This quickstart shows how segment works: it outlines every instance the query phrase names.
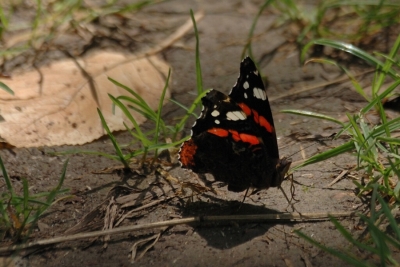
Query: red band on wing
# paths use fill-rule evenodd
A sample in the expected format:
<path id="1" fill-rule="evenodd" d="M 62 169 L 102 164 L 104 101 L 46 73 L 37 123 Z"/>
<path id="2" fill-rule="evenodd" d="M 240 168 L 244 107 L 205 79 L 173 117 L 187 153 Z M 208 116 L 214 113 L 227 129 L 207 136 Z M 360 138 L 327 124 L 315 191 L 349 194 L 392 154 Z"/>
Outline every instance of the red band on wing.
<path id="1" fill-rule="evenodd" d="M 239 136 L 240 140 L 246 143 L 250 143 L 252 145 L 258 145 L 260 142 L 258 138 L 256 136 L 243 133 L 239 133 Z"/>
<path id="2" fill-rule="evenodd" d="M 274 130 L 273 126 L 269 123 L 265 117 L 259 115 L 257 111 L 253 109 L 250 109 L 247 105 L 243 103 L 239 103 L 238 105 L 247 116 L 250 116 L 252 113 L 254 121 L 262 127 L 266 129 L 268 131 L 266 132 L 273 133 L 274 131 Z M 238 141 L 235 139 L 234 137 L 235 141 Z M 243 141 L 241 138 L 239 139 Z M 219 134 L 218 136 L 220 136 Z"/>
<path id="3" fill-rule="evenodd" d="M 228 130 L 227 130 L 220 128 L 212 128 L 206 131 L 217 136 L 222 137 L 227 137 L 229 134 Z"/>
<path id="4" fill-rule="evenodd" d="M 268 121 L 265 117 L 261 116 L 259 116 L 258 112 L 254 110 L 252 110 L 254 121 L 262 127 L 266 129 L 266 131 L 270 133 L 274 133 L 274 128 Z"/>
<path id="5" fill-rule="evenodd" d="M 258 125 L 259 123 L 259 115 L 257 111 L 253 110 L 252 111 L 254 120 Z"/>
<path id="6" fill-rule="evenodd" d="M 272 125 L 262 116 L 260 116 L 259 119 L 259 125 L 265 128 L 269 133 L 273 133 L 274 131 L 274 129 Z"/>
<path id="7" fill-rule="evenodd" d="M 197 148 L 197 146 L 194 142 L 193 139 L 188 139 L 190 140 L 185 141 L 182 146 L 179 152 L 179 157 L 181 164 L 182 162 L 182 167 L 189 168 L 193 168 L 193 166 L 195 166 L 194 156 L 196 152 Z"/>
<path id="8" fill-rule="evenodd" d="M 249 143 L 251 145 L 256 145 L 260 144 L 260 142 L 257 136 L 252 135 L 244 133 L 239 133 L 238 131 L 232 130 L 227 130 L 220 128 L 212 128 L 208 130 L 207 131 L 207 132 L 215 135 L 221 137 L 227 137 L 230 133 L 232 137 L 232 139 L 236 142 L 241 141 L 247 143 Z"/>
<path id="9" fill-rule="evenodd" d="M 244 103 L 240 103 L 238 104 L 239 106 L 242 110 L 247 116 L 250 116 L 252 112 L 250 108 L 245 104 Z"/>

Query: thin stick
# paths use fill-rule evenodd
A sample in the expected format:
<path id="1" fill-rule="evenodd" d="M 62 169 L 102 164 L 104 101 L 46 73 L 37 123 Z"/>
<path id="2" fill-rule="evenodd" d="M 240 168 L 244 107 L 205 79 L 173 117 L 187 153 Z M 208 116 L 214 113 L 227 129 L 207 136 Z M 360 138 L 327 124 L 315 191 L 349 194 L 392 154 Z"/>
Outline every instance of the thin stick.
<path id="1" fill-rule="evenodd" d="M 323 188 L 330 188 L 333 184 L 337 183 L 340 179 L 348 173 L 348 170 L 343 170 L 338 176 L 337 178 L 336 178 L 329 184 L 325 187 Z"/>
<path id="2" fill-rule="evenodd" d="M 270 214 L 242 215 L 210 216 L 202 216 L 171 220 L 152 223 L 141 225 L 135 225 L 120 227 L 112 229 L 82 233 L 35 241 L 20 245 L 16 245 L 0 248 L 0 253 L 13 251 L 30 248 L 36 246 L 42 246 L 64 242 L 96 237 L 107 235 L 112 235 L 135 231 L 165 227 L 186 224 L 199 224 L 207 222 L 210 222 L 222 224 L 230 224 L 235 221 L 236 222 L 277 222 L 281 223 L 282 221 L 299 222 L 315 221 L 328 220 L 330 215 L 336 218 L 350 217 L 355 216 L 355 212 L 337 212 L 335 213 L 292 213 Z"/>

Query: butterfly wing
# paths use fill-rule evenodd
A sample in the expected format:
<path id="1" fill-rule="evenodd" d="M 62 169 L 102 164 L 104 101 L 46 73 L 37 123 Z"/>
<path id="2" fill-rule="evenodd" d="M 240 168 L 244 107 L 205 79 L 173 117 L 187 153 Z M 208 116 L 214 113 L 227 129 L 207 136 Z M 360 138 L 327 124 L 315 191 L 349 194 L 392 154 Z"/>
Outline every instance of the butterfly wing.
<path id="1" fill-rule="evenodd" d="M 262 79 L 254 63 L 250 57 L 245 57 L 241 63 L 240 68 L 240 73 L 236 83 L 232 89 L 229 95 L 238 105 L 242 107 L 245 112 L 251 117 L 259 127 L 259 134 L 266 148 L 267 155 L 278 163 L 279 157 L 278 147 L 272 114 L 267 95 Z"/>

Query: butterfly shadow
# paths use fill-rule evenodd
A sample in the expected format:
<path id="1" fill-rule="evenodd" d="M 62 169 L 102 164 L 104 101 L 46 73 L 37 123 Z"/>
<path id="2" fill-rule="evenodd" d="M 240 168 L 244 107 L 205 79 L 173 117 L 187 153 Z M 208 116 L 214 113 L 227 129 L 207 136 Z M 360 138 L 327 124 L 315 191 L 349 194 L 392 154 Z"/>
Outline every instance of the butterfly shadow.
<path id="1" fill-rule="evenodd" d="M 183 215 L 186 217 L 193 216 L 207 219 L 199 225 L 194 227 L 193 232 L 195 232 L 207 241 L 207 244 L 212 247 L 219 249 L 227 249 L 238 246 L 259 237 L 261 242 L 263 236 L 267 233 L 270 228 L 275 226 L 276 223 L 253 221 L 251 219 L 245 222 L 234 219 L 244 218 L 248 215 L 277 214 L 284 213 L 261 206 L 245 203 L 238 201 L 228 201 L 219 199 L 215 199 L 216 202 L 208 202 L 198 201 L 187 204 L 182 210 Z M 230 216 L 231 220 L 221 222 L 217 219 L 226 216 Z M 209 218 L 215 218 L 215 220 L 209 220 Z"/>

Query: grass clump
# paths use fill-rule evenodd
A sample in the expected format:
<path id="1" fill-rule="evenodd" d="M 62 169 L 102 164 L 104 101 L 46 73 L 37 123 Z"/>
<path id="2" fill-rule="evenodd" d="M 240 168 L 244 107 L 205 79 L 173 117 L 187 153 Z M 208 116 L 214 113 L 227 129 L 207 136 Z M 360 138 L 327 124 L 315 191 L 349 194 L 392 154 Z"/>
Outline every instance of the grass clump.
<path id="1" fill-rule="evenodd" d="M 356 1 L 338 0 L 332 0 L 313 2 L 289 0 L 280 1 L 274 0 L 266 0 L 261 6 L 258 13 L 255 17 L 249 33 L 248 41 L 243 51 L 243 55 L 248 54 L 252 56 L 252 42 L 254 31 L 257 25 L 258 19 L 267 8 L 278 15 L 273 27 L 285 26 L 290 29 L 296 43 L 302 46 L 312 40 L 323 38 L 350 42 L 356 45 L 362 45 L 374 38 L 384 31 L 391 27 L 397 27 L 400 23 L 400 2 L 387 0 Z"/>
<path id="2" fill-rule="evenodd" d="M 340 233 L 352 244 L 356 246 L 362 251 L 374 254 L 379 257 L 382 267 L 388 264 L 392 266 L 399 266 L 392 256 L 391 249 L 398 249 L 400 244 L 399 231 L 399 226 L 395 219 L 395 214 L 400 203 L 400 159 L 399 154 L 400 138 L 394 137 L 394 132 L 400 130 L 400 117 L 388 119 L 382 104 L 383 100 L 392 95 L 400 84 L 399 58 L 398 54 L 400 47 L 400 34 L 396 40 L 389 54 L 385 55 L 378 53 L 372 55 L 352 45 L 341 42 L 324 39 L 313 40 L 305 46 L 302 52 L 302 57 L 304 61 L 307 50 L 313 45 L 324 45 L 345 51 L 361 59 L 376 68 L 372 85 L 372 94 L 368 95 L 355 78 L 346 70 L 356 90 L 368 103 L 356 114 L 347 114 L 348 123 L 343 123 L 333 118 L 307 111 L 293 110 L 284 110 L 283 112 L 307 116 L 332 121 L 338 123 L 342 129 L 336 136 L 336 138 L 343 134 L 350 136 L 350 141 L 335 148 L 313 156 L 300 165 L 296 166 L 296 169 L 348 152 L 354 155 L 357 168 L 363 177 L 361 181 L 354 181 L 358 191 L 358 195 L 370 204 L 369 216 L 360 213 L 360 219 L 366 226 L 367 239 L 363 242 L 356 239 L 336 220 L 332 218 L 332 221 Z M 368 266 L 368 264 L 347 252 L 327 247 L 306 236 L 306 235 L 298 231 L 299 235 L 320 248 L 356 266 Z M 365 118 L 366 114 L 372 110 L 376 111 L 380 119 L 380 125 L 370 125 Z M 381 226 L 386 224 L 390 225 L 393 230 L 393 234 L 389 234 Z M 309 60 L 324 63 L 337 64 L 324 58 Z"/>
<path id="3" fill-rule="evenodd" d="M 69 191 L 61 188 L 65 178 L 66 170 L 68 164 L 68 160 L 64 163 L 61 176 L 56 187 L 50 191 L 30 195 L 28 182 L 26 179 L 22 179 L 22 195 L 17 194 L 14 188 L 11 180 L 7 173 L 6 169 L 0 157 L 0 168 L 2 172 L 7 190 L 0 195 L 0 241 L 7 237 L 11 238 L 16 241 L 23 241 L 27 239 L 39 220 L 48 208 L 58 201 L 56 199 L 59 195 Z"/>
<path id="4" fill-rule="evenodd" d="M 143 164 L 147 157 L 149 152 L 153 152 L 153 156 L 152 163 L 156 160 L 158 155 L 158 151 L 173 148 L 182 143 L 187 137 L 177 140 L 180 133 L 183 129 L 188 119 L 192 115 L 197 117 L 193 112 L 199 104 L 201 99 L 207 92 L 203 89 L 199 49 L 199 41 L 197 27 L 192 9 L 190 13 L 193 22 L 196 39 L 196 65 L 197 97 L 189 109 L 173 99 L 169 100 L 186 111 L 186 115 L 181 118 L 175 125 L 167 125 L 161 116 L 164 99 L 171 75 L 171 69 L 169 72 L 159 102 L 157 111 L 153 111 L 140 95 L 124 85 L 110 78 L 109 79 L 111 82 L 128 92 L 130 96 L 122 96 L 116 97 L 109 95 L 113 103 L 114 107 L 120 108 L 133 126 L 133 129 L 124 123 L 126 129 L 131 135 L 133 140 L 132 145 L 139 143 L 139 148 L 127 154 L 123 154 L 123 145 L 119 144 L 114 136 L 109 129 L 100 110 L 98 110 L 103 126 L 111 140 L 116 151 L 116 155 L 109 155 L 103 154 L 103 156 L 119 161 L 123 164 L 125 168 L 129 168 L 129 160 L 140 155 L 142 158 L 140 163 Z M 138 124 L 131 114 L 131 112 L 136 112 L 147 118 L 154 126 L 153 130 L 147 132 L 143 132 Z"/>

